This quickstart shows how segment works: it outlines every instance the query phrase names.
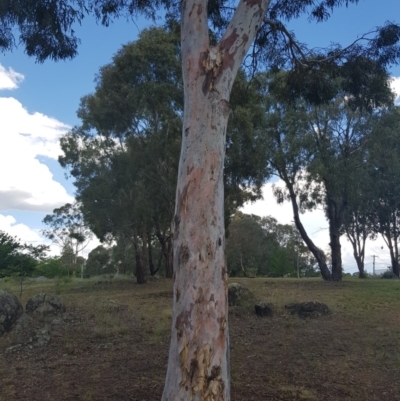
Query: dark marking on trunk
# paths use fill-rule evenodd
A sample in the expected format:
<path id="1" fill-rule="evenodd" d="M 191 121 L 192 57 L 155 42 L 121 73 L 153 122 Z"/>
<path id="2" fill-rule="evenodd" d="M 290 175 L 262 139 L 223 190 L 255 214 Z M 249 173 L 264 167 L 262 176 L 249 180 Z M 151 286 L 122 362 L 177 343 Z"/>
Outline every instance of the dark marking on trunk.
<path id="1" fill-rule="evenodd" d="M 222 244 L 222 239 L 220 238 L 218 238 L 218 246 L 221 246 Z"/>
<path id="2" fill-rule="evenodd" d="M 190 131 L 190 127 L 189 127 L 185 129 L 185 136 L 187 137 L 188 136 Z"/>
<path id="3" fill-rule="evenodd" d="M 194 169 L 196 167 L 193 166 L 189 167 L 188 165 L 187 168 L 187 175 L 191 174 L 191 173 Z"/>
<path id="4" fill-rule="evenodd" d="M 177 318 L 175 323 L 175 327 L 177 331 L 178 338 L 181 338 L 185 329 L 187 329 L 192 330 L 193 328 L 191 321 L 191 316 L 194 305 L 195 304 L 191 303 L 190 306 L 189 310 L 185 310 L 180 313 Z"/>
<path id="5" fill-rule="evenodd" d="M 213 75 L 212 71 L 209 71 L 206 75 L 205 79 L 202 86 L 202 90 L 204 95 L 207 95 L 210 91 L 212 89 Z"/>
<path id="6" fill-rule="evenodd" d="M 203 10 L 203 7 L 201 3 L 198 7 L 197 11 L 197 15 L 200 16 Z"/>
<path id="7" fill-rule="evenodd" d="M 236 41 L 239 36 L 235 28 L 230 35 L 224 40 L 221 43 L 221 47 L 220 45 L 221 50 L 223 53 L 223 59 L 222 70 L 227 70 L 225 69 L 229 68 L 233 70 L 235 62 L 234 55 L 235 57 L 236 51 L 231 53 L 230 54 L 230 50 L 233 45 Z"/>
<path id="8" fill-rule="evenodd" d="M 179 254 L 179 267 L 184 267 L 187 263 L 189 260 L 190 256 L 189 249 L 187 245 L 182 244 L 180 245 Z"/>
<path id="9" fill-rule="evenodd" d="M 197 359 L 192 359 L 190 366 L 189 375 L 191 383 L 192 382 L 196 372 L 198 371 L 198 363 Z"/>
<path id="10" fill-rule="evenodd" d="M 195 7 L 195 3 L 194 5 L 193 3 L 192 8 L 189 13 L 189 17 L 191 17 L 192 14 Z"/>
<path id="11" fill-rule="evenodd" d="M 196 298 L 196 303 L 202 303 L 204 300 L 204 295 L 203 290 L 200 286 L 198 293 L 197 300 Z"/>
<path id="12" fill-rule="evenodd" d="M 211 294 L 209 302 L 210 301 L 211 302 L 215 302 L 215 299 L 214 294 Z"/>
<path id="13" fill-rule="evenodd" d="M 221 374 L 221 367 L 216 365 L 215 365 L 211 368 L 211 372 L 210 376 L 207 377 L 208 382 L 219 378 Z"/>
<path id="14" fill-rule="evenodd" d="M 180 293 L 179 289 L 176 289 L 176 302 L 178 302 L 180 298 Z"/>

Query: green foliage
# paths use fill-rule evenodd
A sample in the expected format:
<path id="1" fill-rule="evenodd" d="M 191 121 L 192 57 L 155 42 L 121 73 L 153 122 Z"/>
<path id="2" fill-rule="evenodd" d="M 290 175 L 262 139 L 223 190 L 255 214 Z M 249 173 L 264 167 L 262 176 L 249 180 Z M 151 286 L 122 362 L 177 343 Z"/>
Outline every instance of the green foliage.
<path id="1" fill-rule="evenodd" d="M 293 226 L 278 224 L 276 220 L 272 217 L 266 217 L 262 218 L 254 215 L 247 215 L 241 212 L 236 212 L 232 219 L 229 229 L 229 235 L 226 242 L 226 253 L 229 276 L 254 276 L 254 272 L 258 275 L 264 275 L 272 277 L 282 277 L 286 275 L 296 276 L 297 262 L 299 265 L 299 270 L 301 275 L 314 271 L 315 261 L 301 239 L 297 231 Z"/>
<path id="2" fill-rule="evenodd" d="M 62 276 L 67 275 L 67 270 L 65 266 L 61 257 L 49 257 L 39 262 L 35 269 L 36 275 L 43 276 L 49 278 L 53 278 L 57 276 L 61 277 Z"/>
<path id="3" fill-rule="evenodd" d="M 89 253 L 88 258 L 86 264 L 86 274 L 92 276 L 110 273 L 114 273 L 115 271 L 113 266 L 111 256 L 112 258 L 112 250 L 108 249 L 101 245 L 100 245 L 94 249 Z"/>
<path id="4" fill-rule="evenodd" d="M 40 260 L 44 257 L 45 253 L 48 251 L 48 247 L 43 245 L 35 246 L 24 244 L 22 244 L 15 238 L 0 230 L 0 277 L 11 276 L 16 276 L 20 277 L 31 276 Z"/>
<path id="5" fill-rule="evenodd" d="M 387 271 L 383 273 L 382 273 L 380 277 L 383 279 L 394 279 L 399 277 L 397 276 L 393 273 L 394 272 L 389 270 Z"/>

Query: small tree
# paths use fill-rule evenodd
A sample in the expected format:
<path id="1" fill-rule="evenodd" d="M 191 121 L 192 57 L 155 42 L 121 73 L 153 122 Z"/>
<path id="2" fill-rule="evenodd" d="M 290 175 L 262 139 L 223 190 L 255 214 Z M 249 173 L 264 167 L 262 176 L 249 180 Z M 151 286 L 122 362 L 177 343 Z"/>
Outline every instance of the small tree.
<path id="1" fill-rule="evenodd" d="M 42 222 L 50 228 L 41 231 L 43 235 L 57 244 L 62 248 L 62 252 L 72 251 L 72 261 L 71 259 L 72 272 L 74 276 L 76 275 L 77 261 L 78 254 L 87 246 L 92 237 L 92 234 L 84 220 L 83 215 L 80 208 L 80 204 L 76 203 L 72 204 L 67 203 L 60 208 L 53 209 L 53 214 L 46 215 Z"/>

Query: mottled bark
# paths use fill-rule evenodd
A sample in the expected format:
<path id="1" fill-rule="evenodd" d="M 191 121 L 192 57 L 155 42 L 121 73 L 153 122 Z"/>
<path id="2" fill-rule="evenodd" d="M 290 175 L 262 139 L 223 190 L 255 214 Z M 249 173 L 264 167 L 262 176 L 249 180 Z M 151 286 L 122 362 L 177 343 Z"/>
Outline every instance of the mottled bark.
<path id="1" fill-rule="evenodd" d="M 184 114 L 182 147 L 178 175 L 173 252 L 174 268 L 174 298 L 172 332 L 167 374 L 162 400 L 167 401 L 221 401 L 230 400 L 227 280 L 224 252 L 225 235 L 224 228 L 224 214 L 223 171 L 227 122 L 229 114 L 229 97 L 236 74 L 264 16 L 269 1 L 264 0 L 256 1 L 244 0 L 240 1 L 230 24 L 218 45 L 214 47 L 210 46 L 207 13 L 207 0 L 187 0 L 182 2 L 182 23 L 181 36 L 185 107 Z"/>

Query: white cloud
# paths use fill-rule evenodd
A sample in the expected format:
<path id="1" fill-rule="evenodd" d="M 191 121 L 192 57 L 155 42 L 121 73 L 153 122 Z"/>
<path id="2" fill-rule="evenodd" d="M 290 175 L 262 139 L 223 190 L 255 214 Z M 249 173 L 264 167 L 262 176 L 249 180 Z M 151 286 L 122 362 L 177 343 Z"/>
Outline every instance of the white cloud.
<path id="1" fill-rule="evenodd" d="M 395 92 L 396 96 L 395 102 L 397 103 L 395 104 L 399 104 L 400 100 L 400 77 L 392 77 L 390 84 L 391 85 L 391 89 Z"/>
<path id="2" fill-rule="evenodd" d="M 59 246 L 53 243 L 41 235 L 39 229 L 34 229 L 29 227 L 25 224 L 21 223 L 17 223 L 16 219 L 10 215 L 4 215 L 0 214 L 0 231 L 3 231 L 16 238 L 22 243 L 31 244 L 35 246 L 42 244 L 50 246 L 49 255 L 60 255 L 61 250 Z M 79 254 L 87 258 L 90 251 L 100 245 L 100 241 L 96 237 L 92 237 L 94 238 L 89 242 L 87 247 Z"/>
<path id="3" fill-rule="evenodd" d="M 18 88 L 20 81 L 21 83 L 24 79 L 24 75 L 16 72 L 10 67 L 8 70 L 0 64 L 0 90 L 10 90 Z"/>
<path id="4" fill-rule="evenodd" d="M 277 203 L 272 191 L 272 183 L 267 183 L 263 188 L 263 199 L 252 204 L 248 203 L 241 209 L 244 213 L 262 216 L 272 216 L 277 219 L 280 224 L 293 224 L 293 213 L 290 201 L 282 204 Z M 299 215 L 307 232 L 316 245 L 323 250 L 329 249 L 329 239 L 328 222 L 325 217 L 323 210 L 316 210 Z M 390 263 L 390 257 L 386 246 L 383 240 L 379 237 L 374 241 L 369 240 L 366 245 L 365 260 L 365 266 L 366 270 L 372 273 L 372 255 L 377 255 L 376 264 L 376 269 L 386 268 Z M 343 235 L 341 239 L 343 267 L 345 271 L 350 273 L 357 272 L 357 266 L 353 254 L 353 250 L 351 244 Z M 280 181 L 274 185 L 284 186 L 283 182 Z"/>
<path id="5" fill-rule="evenodd" d="M 0 210 L 15 209 L 21 210 L 50 212 L 55 208 L 73 200 L 62 185 L 53 179 L 53 175 L 47 166 L 38 160 L 37 156 L 46 156 L 55 160 L 62 153 L 59 144 L 59 137 L 71 127 L 55 119 L 39 113 L 29 113 L 17 99 L 0 97 L 0 108 L 2 115 L 0 122 Z"/>

